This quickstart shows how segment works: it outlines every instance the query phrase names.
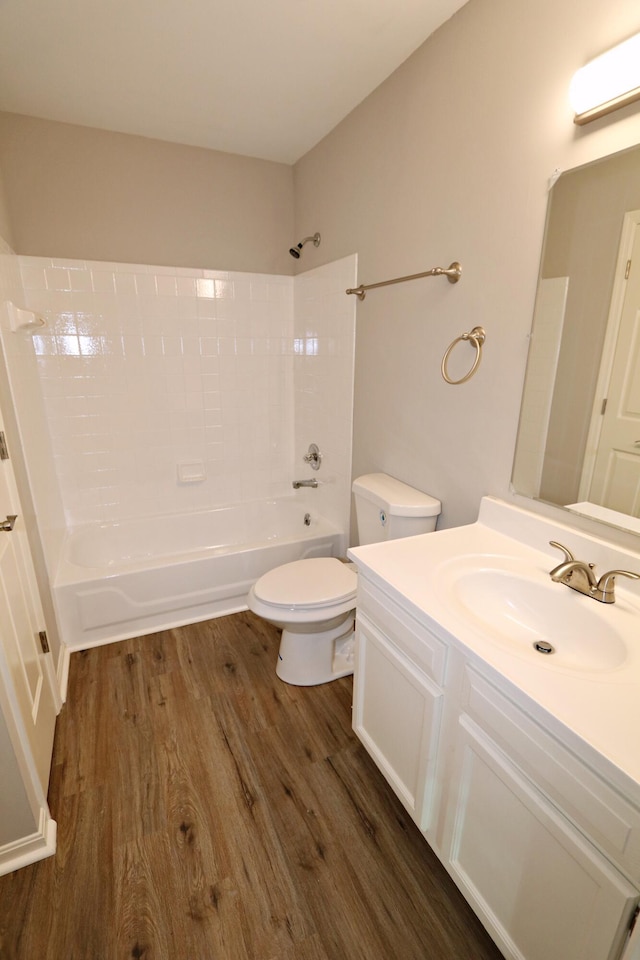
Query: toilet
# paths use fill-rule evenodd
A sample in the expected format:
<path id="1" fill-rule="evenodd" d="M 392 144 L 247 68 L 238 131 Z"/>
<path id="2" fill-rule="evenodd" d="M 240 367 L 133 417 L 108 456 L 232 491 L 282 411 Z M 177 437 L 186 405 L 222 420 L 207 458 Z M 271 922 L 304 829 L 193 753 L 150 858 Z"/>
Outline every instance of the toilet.
<path id="1" fill-rule="evenodd" d="M 282 565 L 261 576 L 249 592 L 247 602 L 249 609 L 282 630 L 276 673 L 284 682 L 304 686 L 321 684 L 353 673 L 355 616 L 357 577 L 355 565 L 332 557 L 303 559 Z M 433 531 L 442 508 L 440 501 L 384 473 L 373 473 L 357 478 L 353 484 L 359 541 L 361 545 L 412 536 Z"/>

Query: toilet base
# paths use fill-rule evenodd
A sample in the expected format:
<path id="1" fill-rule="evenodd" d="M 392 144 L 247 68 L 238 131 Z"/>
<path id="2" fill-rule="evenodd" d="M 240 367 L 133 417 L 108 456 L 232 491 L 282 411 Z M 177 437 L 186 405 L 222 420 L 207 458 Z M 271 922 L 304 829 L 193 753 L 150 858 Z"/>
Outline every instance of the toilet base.
<path id="1" fill-rule="evenodd" d="M 354 649 L 355 644 L 354 619 L 352 614 L 336 627 L 328 630 L 311 633 L 297 633 L 293 630 L 285 628 L 282 633 L 276 669 L 277 676 L 285 682 L 293 685 L 308 686 L 325 683 L 353 673 Z"/>

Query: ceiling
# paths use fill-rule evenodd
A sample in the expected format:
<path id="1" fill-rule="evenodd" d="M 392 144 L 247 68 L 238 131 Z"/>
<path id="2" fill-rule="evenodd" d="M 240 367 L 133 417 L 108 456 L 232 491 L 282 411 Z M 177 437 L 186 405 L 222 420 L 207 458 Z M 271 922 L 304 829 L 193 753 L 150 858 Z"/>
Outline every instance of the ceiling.
<path id="1" fill-rule="evenodd" d="M 172 141 L 288 163 L 292 163 L 310 149 L 404 61 L 441 24 L 467 0 L 0 0 L 0 110 Z"/>

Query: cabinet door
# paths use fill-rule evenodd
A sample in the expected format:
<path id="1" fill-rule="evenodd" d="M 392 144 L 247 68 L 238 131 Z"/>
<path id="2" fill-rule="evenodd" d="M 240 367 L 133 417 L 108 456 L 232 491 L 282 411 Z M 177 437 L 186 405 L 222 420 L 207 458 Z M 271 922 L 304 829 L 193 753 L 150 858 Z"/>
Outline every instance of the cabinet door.
<path id="1" fill-rule="evenodd" d="M 489 737 L 467 716 L 461 718 L 454 776 L 451 787 L 445 844 L 449 868 L 460 888 L 509 960 L 613 960 L 619 956 L 639 893 L 614 869 L 517 769 L 504 756 Z"/>
<path id="2" fill-rule="evenodd" d="M 353 726 L 356 733 L 414 820 L 423 831 L 427 831 L 431 823 L 434 788 L 434 772 L 442 702 L 442 691 L 418 670 L 410 661 L 365 618 L 359 618 L 357 629 Z"/>

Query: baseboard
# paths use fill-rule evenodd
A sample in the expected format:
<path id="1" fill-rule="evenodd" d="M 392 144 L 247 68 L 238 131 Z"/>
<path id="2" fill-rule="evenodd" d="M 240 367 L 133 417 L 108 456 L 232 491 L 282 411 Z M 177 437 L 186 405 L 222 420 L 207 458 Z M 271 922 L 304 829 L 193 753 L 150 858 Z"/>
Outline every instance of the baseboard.
<path id="1" fill-rule="evenodd" d="M 66 644 L 62 643 L 59 652 L 57 668 L 57 682 L 61 700 L 62 703 L 66 702 L 68 683 L 71 650 Z"/>

